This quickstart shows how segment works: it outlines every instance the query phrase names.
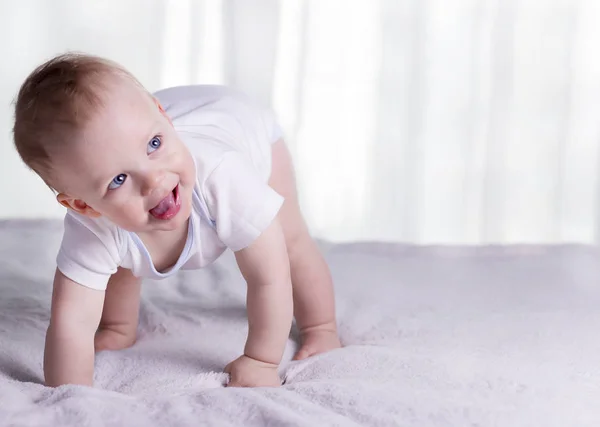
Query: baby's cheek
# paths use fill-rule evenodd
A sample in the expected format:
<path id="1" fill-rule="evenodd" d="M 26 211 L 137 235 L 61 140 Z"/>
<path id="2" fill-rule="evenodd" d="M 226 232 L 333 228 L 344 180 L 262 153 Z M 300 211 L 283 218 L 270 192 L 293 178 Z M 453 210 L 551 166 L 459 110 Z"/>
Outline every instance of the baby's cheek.
<path id="1" fill-rule="evenodd" d="M 196 179 L 195 172 L 195 166 L 192 158 L 189 154 L 186 159 L 185 162 L 185 170 L 186 180 L 188 181 L 188 185 L 192 186 L 193 187 L 195 183 Z"/>
<path id="2" fill-rule="evenodd" d="M 129 225 L 134 226 L 145 220 L 147 216 L 147 212 L 144 207 L 142 203 L 134 198 L 130 198 L 119 205 L 117 210 L 118 211 L 114 213 L 119 216 L 121 220 Z"/>

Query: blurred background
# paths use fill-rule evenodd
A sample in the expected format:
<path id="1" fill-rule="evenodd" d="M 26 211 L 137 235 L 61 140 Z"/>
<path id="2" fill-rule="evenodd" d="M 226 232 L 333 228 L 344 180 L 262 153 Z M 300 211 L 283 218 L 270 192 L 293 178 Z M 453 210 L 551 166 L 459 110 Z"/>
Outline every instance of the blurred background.
<path id="1" fill-rule="evenodd" d="M 594 244 L 600 240 L 600 187 L 598 163 L 600 158 L 600 2 L 595 0 L 97 0 L 22 0 L 0 2 L 0 76 L 0 218 L 60 218 L 65 214 L 43 182 L 21 165 L 12 143 L 12 105 L 20 83 L 35 66 L 58 53 L 77 50 L 105 56 L 124 64 L 151 92 L 169 86 L 197 83 L 225 84 L 237 87 L 276 110 L 296 163 L 302 206 L 314 235 L 336 241 L 377 240 L 448 244 L 581 242 Z"/>

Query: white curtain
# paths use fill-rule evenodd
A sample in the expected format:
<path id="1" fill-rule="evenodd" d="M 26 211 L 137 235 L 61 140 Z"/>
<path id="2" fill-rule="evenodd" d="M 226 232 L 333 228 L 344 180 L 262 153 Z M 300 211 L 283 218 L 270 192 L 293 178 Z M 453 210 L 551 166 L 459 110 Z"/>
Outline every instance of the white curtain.
<path id="1" fill-rule="evenodd" d="M 9 102 L 19 83 L 33 65 L 55 53 L 71 48 L 108 56 L 126 65 L 152 90 L 171 85 L 195 83 L 221 83 L 235 86 L 276 109 L 296 163 L 303 209 L 315 236 L 336 240 L 372 239 L 432 243 L 591 242 L 599 241 L 600 71 L 600 2 L 591 0 L 141 0 L 92 2 L 25 0 L 0 3 L 0 36 L 9 43 L 0 49 L 11 68 L 0 82 L 0 94 Z M 5 214 L 26 216 L 57 215 L 60 209 L 51 207 L 9 188 L 22 205 L 3 208 Z M 0 149 L 0 167 L 36 190 L 43 185 L 15 166 L 8 134 Z M 4 124 L 11 125 L 8 106 Z"/>

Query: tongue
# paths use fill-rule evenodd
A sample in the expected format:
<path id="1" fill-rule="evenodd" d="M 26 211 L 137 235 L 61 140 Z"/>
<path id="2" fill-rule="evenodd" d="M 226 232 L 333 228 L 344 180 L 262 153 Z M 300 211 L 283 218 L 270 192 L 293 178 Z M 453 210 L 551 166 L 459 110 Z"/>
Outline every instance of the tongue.
<path id="1" fill-rule="evenodd" d="M 158 205 L 149 211 L 151 215 L 155 217 L 159 217 L 163 215 L 167 212 L 173 207 L 175 206 L 175 199 L 172 192 L 166 197 L 160 201 Z"/>

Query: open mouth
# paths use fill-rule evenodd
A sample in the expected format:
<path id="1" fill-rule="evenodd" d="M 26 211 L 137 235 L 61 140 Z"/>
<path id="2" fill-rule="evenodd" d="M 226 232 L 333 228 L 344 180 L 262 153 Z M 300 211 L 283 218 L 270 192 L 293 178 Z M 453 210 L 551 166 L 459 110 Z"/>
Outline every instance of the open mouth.
<path id="1" fill-rule="evenodd" d="M 168 220 L 173 218 L 180 211 L 181 205 L 179 186 L 179 183 L 174 189 L 153 208 L 148 212 L 155 218 L 161 220 Z"/>

